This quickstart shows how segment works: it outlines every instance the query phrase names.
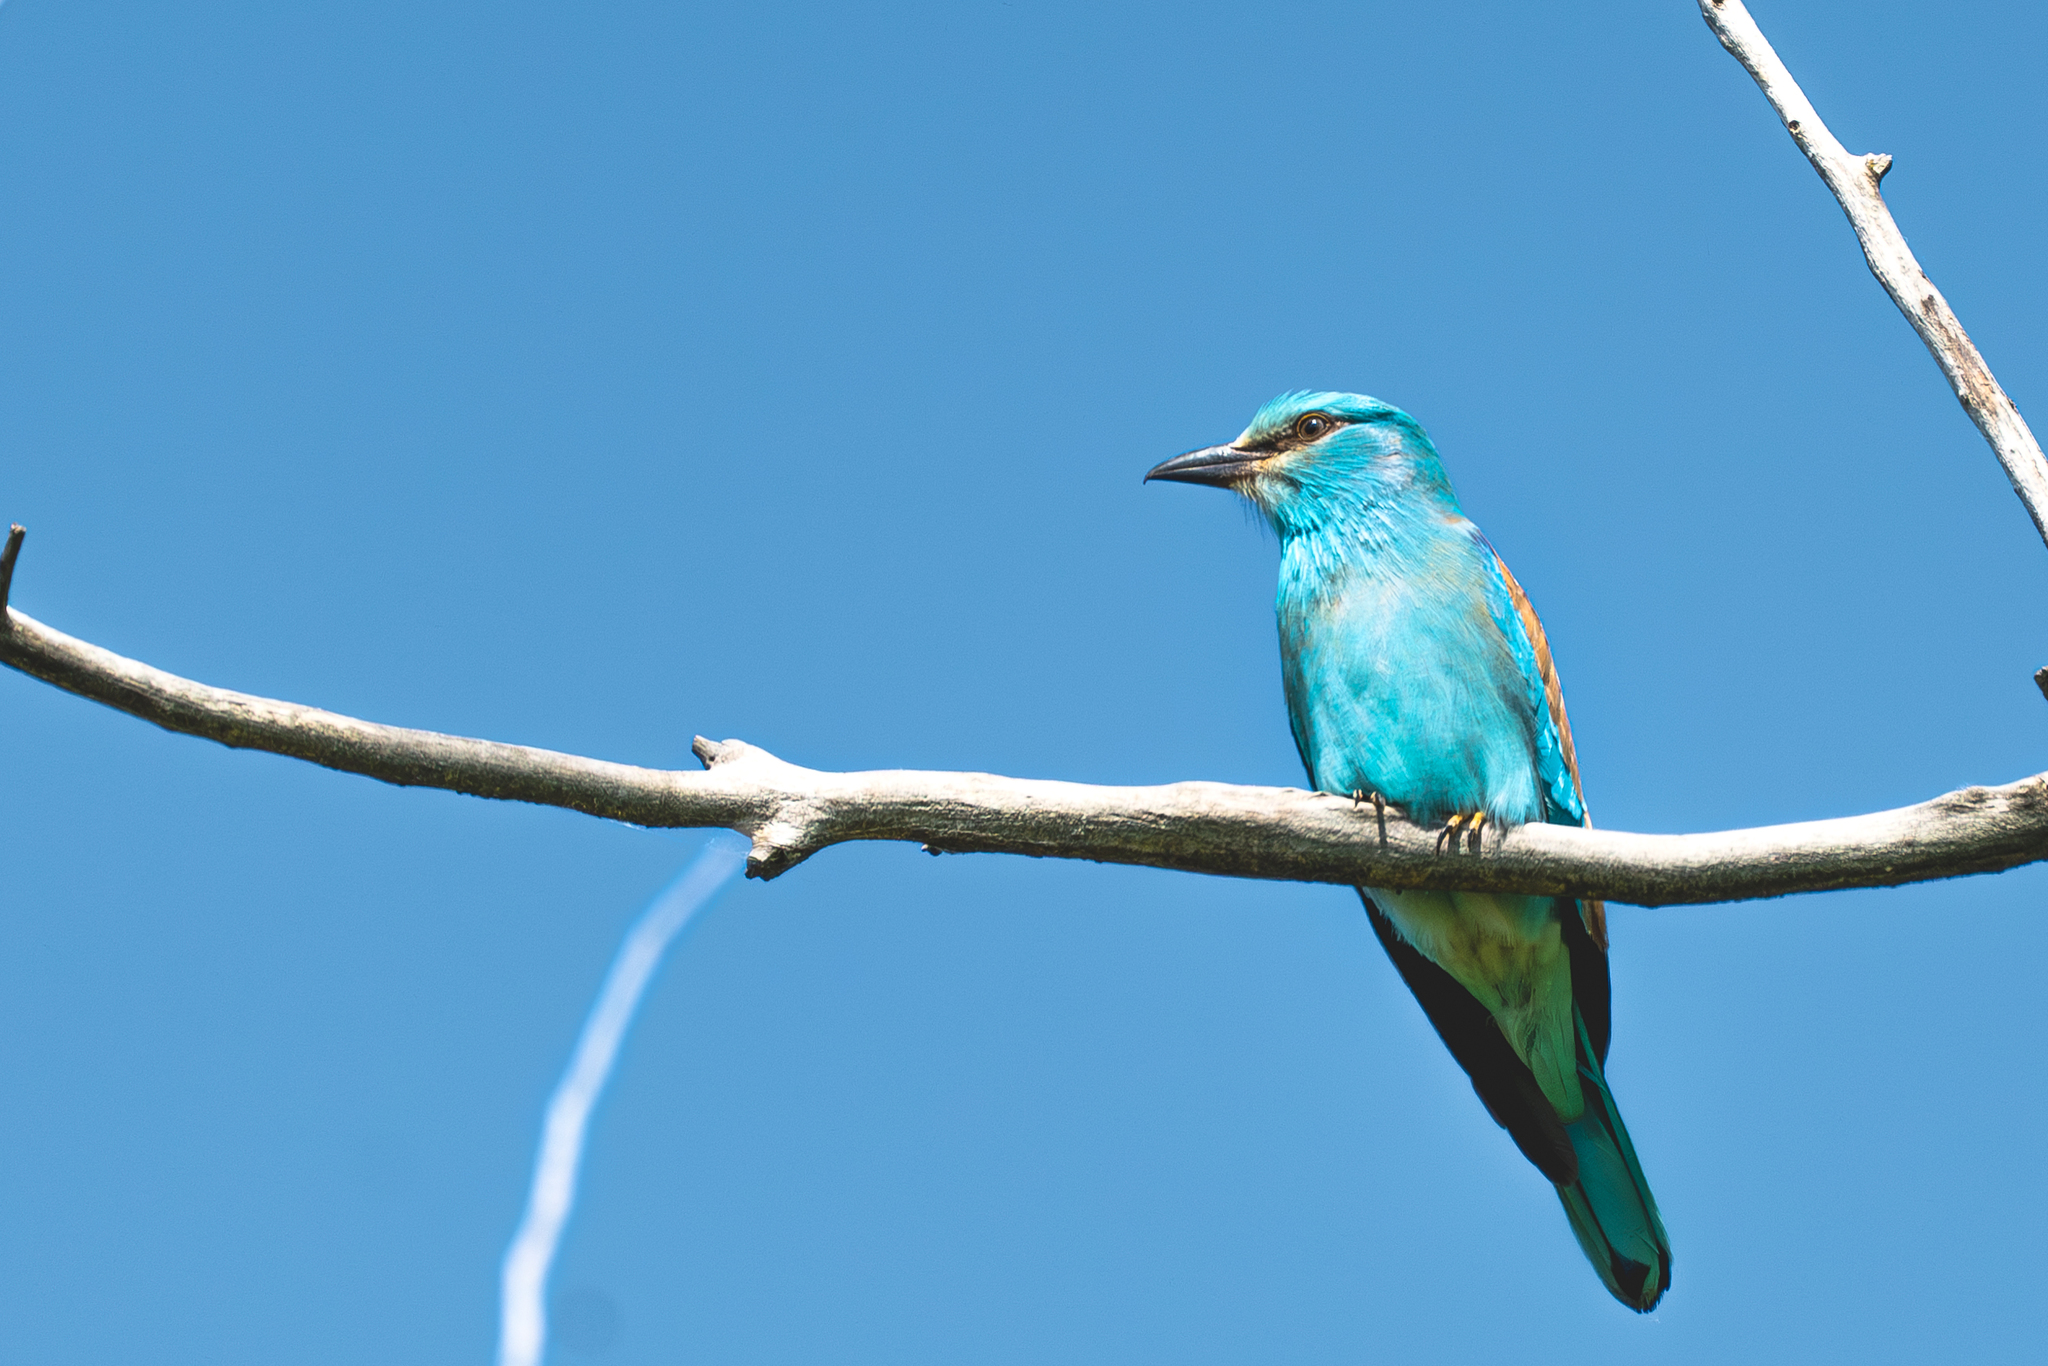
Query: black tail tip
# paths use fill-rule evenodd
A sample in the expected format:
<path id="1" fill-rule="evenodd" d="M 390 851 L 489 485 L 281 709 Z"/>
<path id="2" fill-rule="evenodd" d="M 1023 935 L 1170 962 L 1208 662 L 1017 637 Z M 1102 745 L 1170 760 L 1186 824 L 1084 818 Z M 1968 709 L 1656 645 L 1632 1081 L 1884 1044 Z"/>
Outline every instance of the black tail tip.
<path id="1" fill-rule="evenodd" d="M 1638 1313 L 1646 1313 L 1655 1308 L 1669 1287 L 1671 1276 L 1669 1258 L 1660 1258 L 1656 1268 L 1617 1253 L 1610 1253 L 1610 1283 L 1620 1301 Z"/>

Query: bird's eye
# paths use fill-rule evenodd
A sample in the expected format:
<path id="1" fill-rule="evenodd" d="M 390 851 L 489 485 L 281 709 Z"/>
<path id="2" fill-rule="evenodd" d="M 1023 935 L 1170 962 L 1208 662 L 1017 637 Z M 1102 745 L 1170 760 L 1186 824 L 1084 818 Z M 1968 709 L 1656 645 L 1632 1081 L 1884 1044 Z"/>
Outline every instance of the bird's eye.
<path id="1" fill-rule="evenodd" d="M 1333 429 L 1336 424 L 1328 415 L 1317 412 L 1307 414 L 1299 418 L 1294 425 L 1294 434 L 1300 439 L 1310 441 L 1316 440 Z"/>

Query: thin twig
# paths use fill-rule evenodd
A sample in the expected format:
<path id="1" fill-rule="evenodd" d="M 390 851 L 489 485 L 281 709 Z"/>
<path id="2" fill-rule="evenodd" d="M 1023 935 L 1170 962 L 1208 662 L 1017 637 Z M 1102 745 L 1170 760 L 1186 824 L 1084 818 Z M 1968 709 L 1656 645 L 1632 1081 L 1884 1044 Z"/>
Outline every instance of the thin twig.
<path id="1" fill-rule="evenodd" d="M 11 526 L 3 549 L 0 549 L 0 612 L 4 612 L 11 594 L 11 582 L 17 560 L 25 535 L 25 528 L 18 523 Z M 0 627 L 4 627 L 4 618 L 0 618 Z"/>
<path id="2" fill-rule="evenodd" d="M 1884 201 L 1879 184 L 1893 163 L 1889 154 L 1851 155 L 1829 130 L 1740 0 L 1698 0 L 1702 16 L 1723 45 L 1748 71 L 1845 212 L 1855 230 L 1872 273 L 1923 340 L 1965 409 L 1993 450 L 2044 542 L 2048 542 L 2048 462 L 2024 418 L 2003 390 L 1947 302 L 1917 262 Z"/>
<path id="3" fill-rule="evenodd" d="M 1571 895 L 1650 905 L 1725 901 L 1849 887 L 1891 885 L 2000 870 L 2048 858 L 2048 774 L 1996 788 L 1966 788 L 1914 807 L 1842 819 L 1711 834 L 1651 835 L 1550 825 L 1519 826 L 1480 852 L 1434 848 L 1435 834 L 1388 810 L 1384 827 L 1347 797 L 1290 789 L 1191 782 L 1151 787 L 1109 787 L 952 772 L 821 772 L 798 767 L 739 741 L 696 741 L 706 772 L 656 770 L 503 743 L 380 725 L 300 705 L 207 687 L 79 641 L 10 610 L 0 640 L 0 663 L 173 730 L 406 785 L 562 807 L 644 826 L 730 828 L 750 836 L 749 875 L 771 878 L 831 844 L 857 840 L 907 841 L 954 853 L 994 852 L 1090 860 L 1222 875 L 1341 884 Z"/>

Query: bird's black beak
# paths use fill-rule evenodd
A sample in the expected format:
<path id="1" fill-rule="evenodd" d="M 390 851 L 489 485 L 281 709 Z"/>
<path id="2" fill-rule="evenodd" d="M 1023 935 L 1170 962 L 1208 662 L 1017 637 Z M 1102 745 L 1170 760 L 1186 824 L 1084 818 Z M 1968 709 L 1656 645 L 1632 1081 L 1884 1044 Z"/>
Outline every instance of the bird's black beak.
<path id="1" fill-rule="evenodd" d="M 1159 480 L 1230 487 L 1253 473 L 1264 457 L 1260 454 L 1225 444 L 1194 450 L 1165 461 L 1148 471 L 1144 481 Z"/>

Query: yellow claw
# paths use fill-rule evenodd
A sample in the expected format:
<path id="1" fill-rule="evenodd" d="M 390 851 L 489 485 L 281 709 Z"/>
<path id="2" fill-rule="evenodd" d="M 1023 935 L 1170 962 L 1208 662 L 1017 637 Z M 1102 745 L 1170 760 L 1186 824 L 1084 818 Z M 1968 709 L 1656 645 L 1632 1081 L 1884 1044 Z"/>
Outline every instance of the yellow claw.
<path id="1" fill-rule="evenodd" d="M 1442 853 L 1447 839 L 1453 852 L 1457 850 L 1467 816 L 1462 813 L 1452 815 L 1438 835 L 1436 843 L 1436 853 Z"/>
<path id="2" fill-rule="evenodd" d="M 1447 840 L 1452 852 L 1457 852 L 1462 845 L 1470 851 L 1478 851 L 1481 847 L 1481 830 L 1487 819 L 1484 811 L 1469 813 L 1460 813 L 1452 815 L 1438 834 L 1436 848 L 1438 853 L 1443 852 Z"/>

